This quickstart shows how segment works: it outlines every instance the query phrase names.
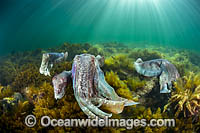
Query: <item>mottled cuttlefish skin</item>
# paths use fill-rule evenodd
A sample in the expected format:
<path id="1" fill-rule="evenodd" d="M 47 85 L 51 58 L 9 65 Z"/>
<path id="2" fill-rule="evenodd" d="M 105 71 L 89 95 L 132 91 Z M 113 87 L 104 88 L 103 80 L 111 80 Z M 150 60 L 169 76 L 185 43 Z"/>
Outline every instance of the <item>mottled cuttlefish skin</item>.
<path id="1" fill-rule="evenodd" d="M 63 72 L 59 74 L 54 76 L 52 80 L 53 85 L 54 89 L 54 96 L 56 100 L 59 99 L 60 99 L 64 96 L 66 87 L 69 81 L 69 78 L 71 78 L 71 71 L 63 71 Z"/>
<path id="2" fill-rule="evenodd" d="M 100 68 L 103 64 L 103 59 L 99 55 L 96 57 L 92 55 L 88 54 L 84 54 L 80 55 L 77 55 L 74 59 L 72 69 L 72 78 L 73 82 L 74 94 L 81 108 L 89 117 L 94 118 L 98 116 L 102 118 L 109 117 L 113 116 L 112 115 L 104 112 L 97 108 L 102 105 L 106 107 L 107 109 L 113 113 L 121 113 L 123 110 L 124 106 L 130 106 L 138 103 L 119 97 L 114 90 L 105 80 L 103 72 Z"/>
<path id="3" fill-rule="evenodd" d="M 153 77 L 157 76 L 159 77 L 160 89 L 160 93 L 169 93 L 172 91 L 168 90 L 172 88 L 172 82 L 177 80 L 180 76 L 175 66 L 168 61 L 169 60 L 161 59 L 156 59 L 148 61 L 144 61 L 144 63 L 141 58 L 138 58 L 134 64 L 136 71 L 140 74 L 149 77 Z"/>
<path id="4" fill-rule="evenodd" d="M 69 77 L 70 78 L 72 78 L 74 93 L 76 99 L 79 105 L 83 112 L 91 118 L 101 117 L 102 118 L 111 117 L 113 113 L 117 114 L 122 112 L 124 107 L 127 106 L 131 106 L 139 103 L 118 96 L 115 91 L 105 80 L 104 74 L 102 70 L 100 68 L 104 63 L 104 58 L 99 55 L 95 57 L 94 55 L 86 54 L 82 54 L 80 55 L 76 55 L 73 61 L 72 70 L 70 71 L 63 71 L 62 73 L 55 76 L 54 77 L 52 81 L 54 86 L 54 94 L 56 99 L 60 99 L 64 96 L 65 92 L 65 89 L 67 85 Z M 111 113 L 106 113 L 99 109 L 100 106 L 102 106 L 106 109 L 110 111 Z M 43 61 L 47 64 L 50 62 Z M 45 68 L 47 68 L 47 72 L 49 72 L 48 67 Z M 58 58 L 62 57 L 63 59 L 63 56 L 59 56 L 58 57 Z M 55 54 L 59 55 L 59 53 Z M 53 60 L 57 60 L 56 58 Z M 48 60 L 50 59 L 45 59 Z"/>
<path id="5" fill-rule="evenodd" d="M 68 54 L 68 52 L 64 52 L 66 53 L 47 53 L 43 54 L 42 58 L 42 62 L 40 68 L 40 70 L 39 70 L 41 74 L 44 74 L 45 76 L 49 75 L 47 76 L 52 76 L 50 75 L 50 71 L 53 66 L 53 64 L 55 64 L 59 62 L 63 61 L 67 58 Z"/>

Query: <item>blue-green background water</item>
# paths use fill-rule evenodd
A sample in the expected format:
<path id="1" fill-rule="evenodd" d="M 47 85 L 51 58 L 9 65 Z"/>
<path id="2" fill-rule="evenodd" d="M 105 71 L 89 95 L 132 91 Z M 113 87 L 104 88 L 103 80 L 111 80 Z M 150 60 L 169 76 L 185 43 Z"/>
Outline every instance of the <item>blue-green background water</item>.
<path id="1" fill-rule="evenodd" d="M 89 42 L 94 43 L 115 41 L 125 43 L 130 45 L 133 44 L 173 45 L 181 48 L 194 49 L 200 51 L 200 0 L 0 0 L 0 54 L 5 54 L 14 50 L 26 50 L 31 49 L 52 47 L 53 46 L 62 44 L 64 42 Z"/>

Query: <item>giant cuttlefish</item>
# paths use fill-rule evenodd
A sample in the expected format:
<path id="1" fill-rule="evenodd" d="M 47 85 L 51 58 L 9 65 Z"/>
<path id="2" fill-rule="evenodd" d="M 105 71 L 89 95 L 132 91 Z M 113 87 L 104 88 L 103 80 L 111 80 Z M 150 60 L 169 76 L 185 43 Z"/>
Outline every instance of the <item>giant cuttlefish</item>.
<path id="1" fill-rule="evenodd" d="M 144 61 L 144 63 L 141 58 L 138 58 L 134 64 L 136 71 L 140 74 L 149 77 L 153 77 L 158 76 L 159 78 L 160 89 L 160 93 L 169 93 L 172 91 L 168 90 L 168 88 L 171 89 L 172 87 L 172 81 L 174 81 L 178 78 L 180 77 L 180 76 L 175 66 L 168 61 L 169 60 L 161 59 L 156 59 L 148 61 Z"/>
<path id="2" fill-rule="evenodd" d="M 95 57 L 94 55 L 86 54 L 82 54 L 80 55 L 76 55 L 74 59 L 73 60 L 72 70 L 70 71 L 63 71 L 63 72 L 59 74 L 54 76 L 52 82 L 53 82 L 55 99 L 60 99 L 64 96 L 66 87 L 69 81 L 69 78 L 72 78 L 74 94 L 77 101 L 80 107 L 85 114 L 94 119 L 97 115 L 98 116 L 102 118 L 111 117 L 113 113 L 117 114 L 122 112 L 124 107 L 134 105 L 139 103 L 118 96 L 114 89 L 105 81 L 104 74 L 100 67 L 104 64 L 104 58 L 99 55 Z M 50 77 L 50 70 L 52 67 L 54 62 L 55 63 L 66 60 L 65 59 L 68 54 L 67 52 L 65 53 L 49 53 L 43 54 L 43 57 L 40 69 L 40 73 L 45 75 L 49 75 Z M 112 113 L 107 113 L 102 111 L 98 107 L 102 106 L 101 105 Z"/>

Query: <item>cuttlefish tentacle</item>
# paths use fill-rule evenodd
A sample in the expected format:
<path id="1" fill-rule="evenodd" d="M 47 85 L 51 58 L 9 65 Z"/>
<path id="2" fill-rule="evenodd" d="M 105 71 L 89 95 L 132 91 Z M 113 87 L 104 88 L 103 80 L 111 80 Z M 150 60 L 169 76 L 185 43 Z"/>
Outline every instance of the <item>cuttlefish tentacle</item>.
<path id="1" fill-rule="evenodd" d="M 87 108 L 88 109 L 82 108 L 81 109 L 85 112 L 86 112 L 89 117 L 94 118 L 96 117 L 96 115 L 100 116 L 101 118 L 110 117 L 112 116 L 112 114 L 106 113 L 102 111 L 96 106 L 93 105 L 90 100 L 82 98 L 80 98 L 82 97 L 77 95 L 76 97 L 77 101 L 79 104 L 80 106 L 80 104 Z"/>
<path id="2" fill-rule="evenodd" d="M 75 96 L 76 99 L 78 104 L 83 112 L 90 118 L 95 118 L 98 116 L 96 115 L 91 111 L 82 103 L 80 101 L 79 97 Z"/>
<path id="3" fill-rule="evenodd" d="M 115 101 L 120 100 L 120 98 L 116 93 L 114 89 L 105 81 L 104 73 L 99 69 L 98 72 L 98 87 L 100 91 L 101 95 L 102 95 L 106 98 L 111 99 L 109 100 L 113 100 Z"/>
<path id="4" fill-rule="evenodd" d="M 160 93 L 170 93 L 171 91 L 172 90 L 168 90 L 168 83 L 172 84 L 170 83 L 172 82 L 166 82 L 169 81 L 169 76 L 167 75 L 169 75 L 166 69 L 167 68 L 163 68 L 163 70 L 159 78 L 160 89 Z"/>
<path id="5" fill-rule="evenodd" d="M 159 78 L 160 89 L 160 93 L 168 93 L 172 92 L 167 88 L 171 89 L 172 87 L 172 82 L 176 80 L 176 79 L 180 77 L 180 76 L 175 66 L 168 61 L 163 59 L 157 59 L 143 62 L 142 59 L 138 58 L 134 64 L 135 68 L 138 73 L 148 77 L 153 77 L 158 76 Z"/>
<path id="6" fill-rule="evenodd" d="M 162 74 L 161 74 L 159 79 L 161 80 L 159 81 L 160 87 L 160 93 L 170 93 L 171 91 L 172 90 L 168 90 L 168 84 L 164 81 L 166 81 L 168 77 L 165 75 L 167 75 L 166 72 L 163 71 Z"/>

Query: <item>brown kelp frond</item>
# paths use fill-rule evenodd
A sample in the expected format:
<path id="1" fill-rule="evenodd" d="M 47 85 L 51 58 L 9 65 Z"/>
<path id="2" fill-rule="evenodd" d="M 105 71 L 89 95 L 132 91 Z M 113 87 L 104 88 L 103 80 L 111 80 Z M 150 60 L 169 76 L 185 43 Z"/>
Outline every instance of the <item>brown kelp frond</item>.
<path id="1" fill-rule="evenodd" d="M 131 52 L 130 52 L 128 57 L 130 58 L 134 58 L 132 59 L 137 60 L 139 58 L 144 59 L 142 60 L 146 61 L 154 59 L 159 59 L 163 57 L 164 56 L 160 53 L 156 51 L 145 49 L 137 49 L 139 50 L 134 50 Z"/>
<path id="2" fill-rule="evenodd" d="M 176 110 L 175 116 L 178 117 L 181 112 L 184 114 L 184 117 L 194 116 L 197 115 L 200 110 L 200 74 L 194 74 L 193 72 L 189 72 L 189 74 L 188 75 L 183 77 L 183 78 L 178 80 L 174 85 L 175 85 L 176 91 L 173 92 L 168 104 L 165 106 L 165 110 L 164 111 L 171 105 L 175 105 L 175 107 L 174 107 Z"/>
<path id="3" fill-rule="evenodd" d="M 105 63 L 103 67 L 104 70 L 107 71 L 111 71 L 111 70 L 118 73 L 119 77 L 123 79 L 125 79 L 128 77 L 126 76 L 133 75 L 134 72 L 133 61 L 131 58 L 128 58 L 128 55 L 124 54 L 117 54 L 112 56 L 111 56 L 105 59 Z"/>
<path id="4" fill-rule="evenodd" d="M 107 72 L 105 78 L 109 85 L 110 85 L 115 88 L 117 93 L 119 94 L 119 96 L 126 98 L 131 99 L 133 98 L 132 94 L 128 87 L 126 83 L 126 81 L 124 81 L 120 80 L 119 76 L 115 72 L 111 71 L 112 72 Z"/>

